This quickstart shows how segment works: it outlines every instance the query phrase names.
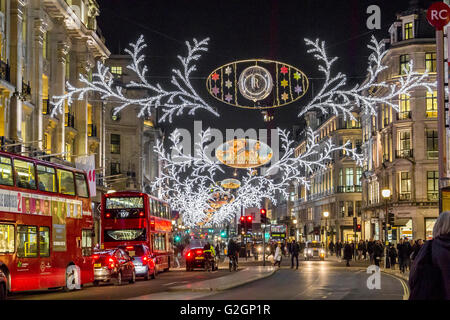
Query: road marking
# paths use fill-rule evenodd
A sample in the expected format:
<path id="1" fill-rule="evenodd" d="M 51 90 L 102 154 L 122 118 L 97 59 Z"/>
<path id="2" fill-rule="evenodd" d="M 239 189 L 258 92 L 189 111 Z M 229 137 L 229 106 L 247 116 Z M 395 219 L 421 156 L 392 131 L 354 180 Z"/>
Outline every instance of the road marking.
<path id="1" fill-rule="evenodd" d="M 171 283 L 162 284 L 163 286 L 167 286 L 178 283 L 180 282 L 169 282 Z"/>
<path id="2" fill-rule="evenodd" d="M 400 278 L 385 272 L 383 272 L 383 273 L 392 277 L 393 278 L 397 279 L 401 284 L 403 288 L 404 293 L 402 298 L 404 299 L 402 300 L 408 300 L 409 298 L 409 288 L 405 281 L 404 280 Z"/>

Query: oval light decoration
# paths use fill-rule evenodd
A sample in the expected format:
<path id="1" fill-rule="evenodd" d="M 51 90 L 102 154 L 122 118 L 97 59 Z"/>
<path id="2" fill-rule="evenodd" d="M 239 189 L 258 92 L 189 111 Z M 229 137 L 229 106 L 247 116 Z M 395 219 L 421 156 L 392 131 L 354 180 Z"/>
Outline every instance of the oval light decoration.
<path id="1" fill-rule="evenodd" d="M 240 187 L 241 186 L 241 182 L 238 180 L 233 178 L 229 178 L 227 179 L 226 179 L 221 182 L 221 186 L 226 189 L 236 189 Z"/>
<path id="2" fill-rule="evenodd" d="M 215 154 L 217 159 L 224 164 L 230 167 L 237 168 L 253 168 L 261 166 L 267 163 L 271 160 L 273 153 L 272 149 L 265 143 L 257 140 L 245 138 L 246 139 L 236 139 L 225 142 L 217 148 Z"/>
<path id="3" fill-rule="evenodd" d="M 261 59 L 253 59 L 251 60 L 243 60 L 229 63 L 214 70 L 208 77 L 206 81 L 206 86 L 209 93 L 216 99 L 222 102 L 236 107 L 256 109 L 263 109 L 280 107 L 293 102 L 301 98 L 308 91 L 309 83 L 307 76 L 299 69 L 288 64 L 276 61 Z"/>

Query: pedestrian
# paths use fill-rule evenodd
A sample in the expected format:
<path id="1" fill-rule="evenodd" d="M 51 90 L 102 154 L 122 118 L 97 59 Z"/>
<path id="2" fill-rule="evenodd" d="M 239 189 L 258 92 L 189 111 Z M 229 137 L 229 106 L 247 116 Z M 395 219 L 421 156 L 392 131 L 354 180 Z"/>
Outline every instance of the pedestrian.
<path id="1" fill-rule="evenodd" d="M 372 237 L 369 242 L 368 240 L 367 251 L 369 255 L 370 264 L 374 264 L 374 255 L 373 257 L 374 249 L 374 242 Z"/>
<path id="2" fill-rule="evenodd" d="M 409 277 L 410 295 L 410 300 L 428 300 L 432 299 L 445 300 L 450 300 L 450 211 L 445 211 L 438 216 L 433 229 L 433 239 L 426 242 L 419 251 L 413 262 Z"/>
<path id="3" fill-rule="evenodd" d="M 363 240 L 360 240 L 358 244 L 357 251 L 358 249 L 358 260 L 361 260 L 362 258 L 364 244 Z"/>
<path id="4" fill-rule="evenodd" d="M 180 248 L 179 246 L 175 246 L 174 249 L 174 259 L 177 265 L 177 268 L 180 268 L 181 266 L 179 261 L 180 251 L 181 253 Z"/>
<path id="5" fill-rule="evenodd" d="M 347 241 L 345 244 L 344 251 L 344 258 L 347 262 L 346 261 L 346 266 L 348 267 L 350 266 L 349 262 L 353 257 L 353 250 L 351 244 L 350 245 Z"/>
<path id="6" fill-rule="evenodd" d="M 292 255 L 292 245 L 295 241 L 294 239 L 292 242 L 288 242 L 287 245 L 288 254 L 291 255 Z"/>
<path id="7" fill-rule="evenodd" d="M 221 248 L 219 244 L 220 243 L 217 243 L 215 249 L 217 256 L 217 257 L 219 260 L 220 262 L 220 248 Z"/>
<path id="8" fill-rule="evenodd" d="M 367 260 L 367 245 L 368 241 L 366 240 L 367 241 L 363 242 L 363 259 L 366 260 Z"/>
<path id="9" fill-rule="evenodd" d="M 423 241 L 422 239 L 418 239 L 415 243 L 412 249 L 412 252 L 410 256 L 411 262 L 412 263 L 417 256 L 420 250 L 423 245 Z"/>
<path id="10" fill-rule="evenodd" d="M 412 246 L 410 241 L 405 237 L 404 240 L 404 248 L 405 246 L 404 255 L 405 253 L 404 259 L 405 271 L 408 270 L 410 270 L 410 266 L 411 262 L 410 256 L 412 252 Z"/>
<path id="11" fill-rule="evenodd" d="M 278 243 L 278 244 L 275 250 L 274 259 L 274 266 L 278 264 L 279 269 L 281 267 L 282 255 L 281 243 Z"/>
<path id="12" fill-rule="evenodd" d="M 389 253 L 390 265 L 393 270 L 395 270 L 396 259 L 397 257 L 397 252 L 394 246 L 390 243 L 389 244 Z"/>
<path id="13" fill-rule="evenodd" d="M 331 256 L 334 252 L 334 248 L 335 246 L 332 239 L 329 244 L 329 249 Z"/>
<path id="14" fill-rule="evenodd" d="M 298 255 L 300 251 L 300 248 L 298 244 L 294 239 L 291 244 L 291 253 L 290 251 L 291 257 L 291 269 L 293 268 L 294 264 L 294 257 L 296 260 L 296 269 L 298 269 Z"/>
<path id="15" fill-rule="evenodd" d="M 339 240 L 336 247 L 336 255 L 339 259 L 341 256 L 342 244 L 343 243 Z"/>
<path id="16" fill-rule="evenodd" d="M 373 259 L 376 266 L 380 266 L 380 262 L 383 255 L 383 248 L 380 240 L 378 240 L 374 243 L 373 250 Z"/>

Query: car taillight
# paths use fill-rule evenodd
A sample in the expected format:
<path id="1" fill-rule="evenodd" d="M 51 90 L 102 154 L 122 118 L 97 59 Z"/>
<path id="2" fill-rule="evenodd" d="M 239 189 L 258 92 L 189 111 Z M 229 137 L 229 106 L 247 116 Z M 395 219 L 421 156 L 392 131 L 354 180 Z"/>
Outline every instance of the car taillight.
<path id="1" fill-rule="evenodd" d="M 99 256 L 98 255 L 94 255 L 93 254 L 92 259 L 95 260 L 99 259 Z"/>
<path id="2" fill-rule="evenodd" d="M 109 269 L 113 269 L 115 266 L 115 260 L 113 258 L 109 258 L 108 261 L 108 267 Z"/>
<path id="3" fill-rule="evenodd" d="M 198 250 L 197 249 L 196 254 L 199 255 L 203 254 L 203 250 Z"/>
<path id="4" fill-rule="evenodd" d="M 131 250 L 135 248 L 132 246 L 127 246 L 126 248 L 127 250 Z"/>
<path id="5" fill-rule="evenodd" d="M 111 216 L 111 214 L 110 213 L 106 213 L 105 216 L 106 218 L 110 218 Z"/>
<path id="6" fill-rule="evenodd" d="M 147 264 L 149 259 L 148 258 L 147 256 L 143 256 L 142 261 L 143 265 Z"/>
<path id="7" fill-rule="evenodd" d="M 142 217 L 144 216 L 144 212 L 139 212 L 139 216 Z"/>
<path id="8" fill-rule="evenodd" d="M 188 252 L 187 255 L 187 257 L 191 257 L 191 252 Z"/>

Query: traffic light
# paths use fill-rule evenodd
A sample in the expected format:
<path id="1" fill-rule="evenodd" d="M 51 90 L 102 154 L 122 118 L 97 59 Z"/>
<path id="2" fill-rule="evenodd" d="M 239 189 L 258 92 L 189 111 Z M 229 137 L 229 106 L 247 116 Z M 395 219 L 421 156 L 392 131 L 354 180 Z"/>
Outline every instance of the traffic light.
<path id="1" fill-rule="evenodd" d="M 353 228 L 354 232 L 357 232 L 357 219 L 355 216 L 353 219 Z"/>
<path id="2" fill-rule="evenodd" d="M 227 232 L 224 230 L 222 230 L 220 234 L 220 235 L 222 238 L 226 238 L 227 236 Z"/>
<path id="3" fill-rule="evenodd" d="M 392 226 L 394 225 L 395 221 L 395 217 L 394 213 L 390 212 L 388 214 L 388 224 Z"/>
<path id="4" fill-rule="evenodd" d="M 252 216 L 247 216 L 246 219 L 246 230 L 248 231 L 252 231 L 252 226 L 253 220 Z"/>
<path id="5" fill-rule="evenodd" d="M 181 238 L 179 235 L 177 235 L 174 237 L 174 241 L 176 242 L 179 242 Z"/>
<path id="6" fill-rule="evenodd" d="M 356 230 L 357 232 L 361 232 L 361 224 L 357 224 Z"/>
<path id="7" fill-rule="evenodd" d="M 267 219 L 266 210 L 267 209 L 264 208 L 260 209 L 261 221 L 262 224 L 267 224 Z"/>

